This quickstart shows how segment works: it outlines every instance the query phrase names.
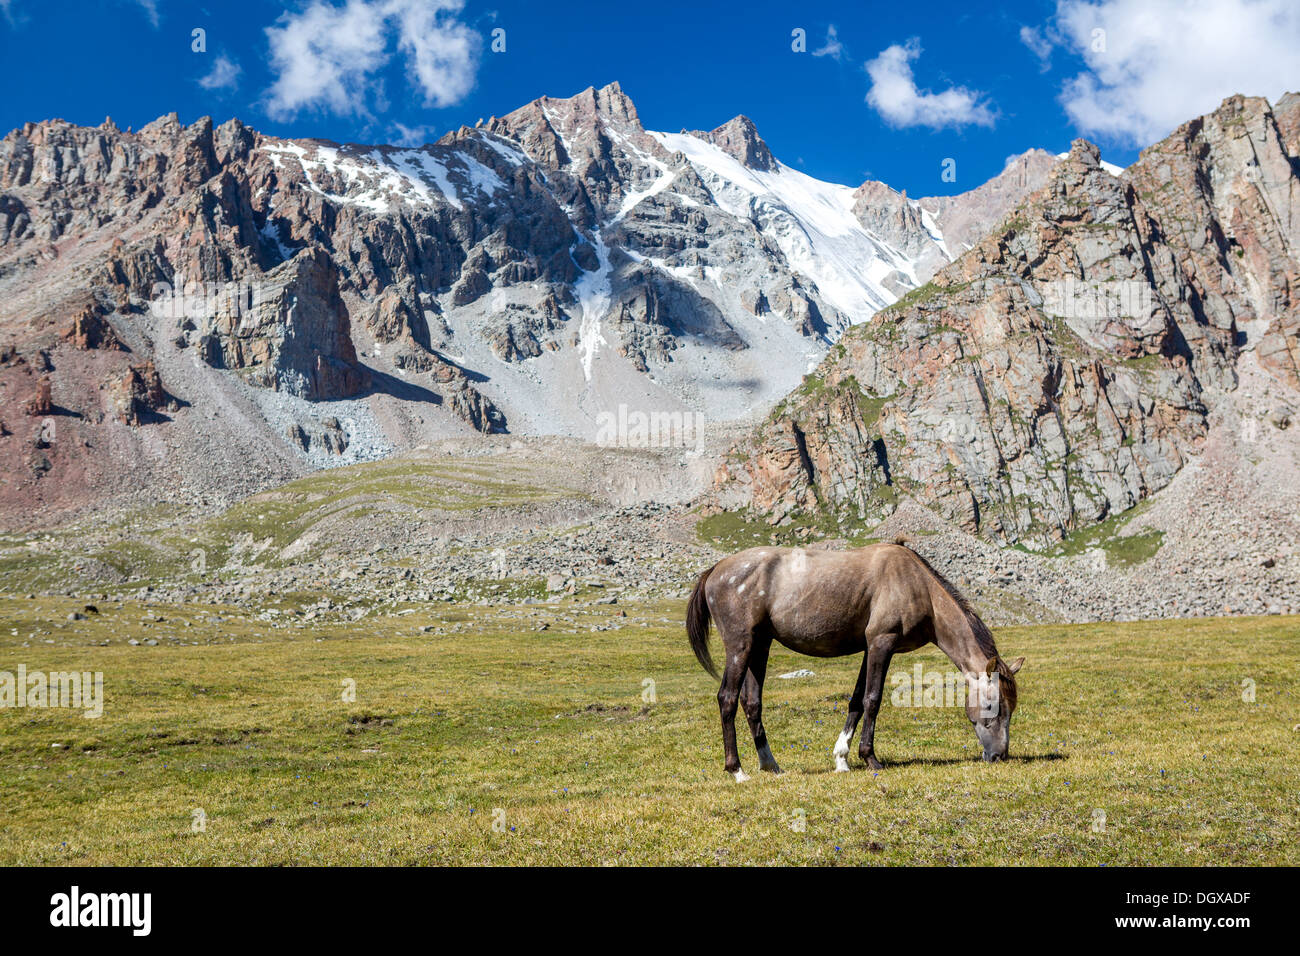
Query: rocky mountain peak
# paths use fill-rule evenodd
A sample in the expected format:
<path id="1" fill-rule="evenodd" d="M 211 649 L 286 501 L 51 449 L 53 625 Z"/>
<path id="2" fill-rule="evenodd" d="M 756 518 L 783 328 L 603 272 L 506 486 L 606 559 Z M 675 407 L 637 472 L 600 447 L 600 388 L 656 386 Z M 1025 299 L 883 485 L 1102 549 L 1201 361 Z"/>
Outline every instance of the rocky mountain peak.
<path id="1" fill-rule="evenodd" d="M 777 163 L 769 148 L 759 135 L 756 126 L 750 118 L 742 114 L 709 132 L 692 131 L 688 134 L 716 145 L 748 168 L 760 171 L 770 171 L 776 168 Z"/>
<path id="2" fill-rule="evenodd" d="M 592 111 L 617 124 L 634 124 L 639 128 L 640 122 L 635 105 L 616 80 L 598 89 L 590 87 L 578 96 L 590 98 Z"/>
<path id="3" fill-rule="evenodd" d="M 238 460 L 250 448 L 267 467 L 222 471 L 222 485 L 243 488 L 308 466 L 316 451 L 284 436 L 318 432 L 327 406 L 345 429 L 346 457 L 361 460 L 462 430 L 588 433 L 600 412 L 624 403 L 683 412 L 706 405 L 725 418 L 782 394 L 824 349 L 823 336 L 850 323 L 788 258 L 770 223 L 750 220 L 747 203 L 720 203 L 688 160 L 643 129 L 634 104 L 617 83 L 562 99 L 545 97 L 475 128 L 462 128 L 418 149 L 267 136 L 239 123 L 161 116 L 137 132 L 48 121 L 11 131 L 0 143 L 0 345 L 16 359 L 0 368 L 1 393 L 28 400 L 47 378 L 50 403 L 73 411 L 50 470 L 13 476 L 0 510 L 28 501 L 72 503 L 109 495 L 115 487 L 177 488 L 164 466 L 119 482 L 144 449 L 169 440 L 188 449 L 165 467 Z M 144 395 L 140 406 L 109 402 L 98 383 L 125 382 L 120 394 Z M 780 239 L 806 234 L 789 211 L 780 223 Z M 87 469 L 86 462 L 112 439 L 111 464 Z M 154 392 L 177 399 L 155 409 Z M 214 406 L 230 417 L 213 425 Z"/>
<path id="4" fill-rule="evenodd" d="M 180 121 L 177 113 L 173 111 L 163 115 L 148 123 L 139 130 L 137 135 L 147 139 L 174 139 L 180 132 L 184 128 Z"/>
<path id="5" fill-rule="evenodd" d="M 978 243 L 993 226 L 1029 195 L 1042 187 L 1060 161 L 1045 150 L 1032 149 L 1008 160 L 1003 169 L 997 176 L 969 191 L 952 196 L 922 198 L 917 201 L 919 206 L 928 213 L 941 238 L 947 261 L 955 258 Z M 927 278 L 944 263 L 935 264 L 921 278 Z"/>
<path id="6" fill-rule="evenodd" d="M 1072 141 L 1070 150 L 1067 155 L 1067 161 L 1088 166 L 1100 166 L 1100 151 L 1096 144 L 1082 138 L 1078 138 Z"/>
<path id="7" fill-rule="evenodd" d="M 1043 172 L 1056 164 L 1057 158 L 1045 150 L 1034 148 L 1008 158 L 1001 173 L 976 190 L 994 187 L 1009 186 L 1014 189 L 1025 189 L 1027 194 L 1040 186 L 1044 180 Z"/>
<path id="8" fill-rule="evenodd" d="M 495 118 L 486 126 L 487 130 L 514 141 L 535 161 L 556 168 L 571 168 L 582 179 L 595 170 L 607 170 L 620 151 L 618 142 L 627 142 L 643 154 L 665 159 L 663 151 L 642 126 L 634 102 L 616 82 L 598 89 L 591 87 L 569 98 L 541 97 L 499 119 Z"/>

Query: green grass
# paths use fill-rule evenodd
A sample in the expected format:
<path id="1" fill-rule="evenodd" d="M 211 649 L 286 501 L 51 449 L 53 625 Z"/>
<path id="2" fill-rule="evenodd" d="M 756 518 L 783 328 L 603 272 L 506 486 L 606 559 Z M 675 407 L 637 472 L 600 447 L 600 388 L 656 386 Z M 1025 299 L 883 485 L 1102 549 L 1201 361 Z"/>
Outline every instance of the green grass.
<path id="1" fill-rule="evenodd" d="M 880 539 L 867 534 L 879 521 L 856 521 L 846 516 L 839 524 L 833 515 L 824 512 L 814 515 L 803 513 L 792 515 L 789 524 L 774 527 L 761 516 L 747 509 L 735 511 L 723 511 L 703 517 L 695 525 L 698 540 L 720 550 L 729 552 L 766 545 L 797 546 L 827 539 L 843 540 L 855 548 L 877 543 Z M 876 490 L 882 500 L 897 501 L 891 486 L 884 486 Z"/>
<path id="2" fill-rule="evenodd" d="M 914 305 L 927 301 L 943 292 L 949 291 L 951 287 L 947 286 L 941 286 L 931 280 L 907 292 L 895 302 L 882 311 L 887 312 L 901 312 Z"/>
<path id="3" fill-rule="evenodd" d="M 320 471 L 245 499 L 216 516 L 183 515 L 156 508 L 121 517 L 99 529 L 109 543 L 99 550 L 87 551 L 82 529 L 72 526 L 44 534 L 0 536 L 0 590 L 13 593 L 64 590 L 86 558 L 107 565 L 136 586 L 241 575 L 244 566 L 277 567 L 320 558 L 325 549 L 346 550 L 356 537 L 345 530 L 350 525 L 418 522 L 426 514 L 454 514 L 584 499 L 585 495 L 518 461 L 448 459 L 415 454 Z"/>
<path id="4" fill-rule="evenodd" d="M 0 599 L 0 670 L 101 670 L 105 679 L 106 710 L 97 721 L 66 710 L 0 709 L 1 864 L 815 863 L 820 864 L 1298 864 L 1300 856 L 1294 761 L 1300 715 L 1300 619 L 1264 618 L 1003 629 L 997 636 L 1006 655 L 1026 655 L 1009 763 L 984 765 L 965 717 L 952 709 L 883 708 L 876 740 L 886 770 L 833 774 L 831 753 L 858 660 L 816 660 L 774 651 L 771 675 L 809 666 L 815 678 L 768 681 L 765 721 L 784 776 L 760 775 L 741 719 L 742 759 L 755 779 L 740 786 L 722 771 L 714 685 L 689 655 L 679 621 L 682 602 L 614 608 L 572 605 L 518 608 L 417 607 L 412 615 L 343 625 L 273 629 L 233 610 L 114 606 L 82 623 L 64 620 L 77 605 L 48 597 L 38 602 Z M 900 656 L 895 667 L 947 665 L 935 652 Z M 341 700 L 344 680 L 355 680 L 356 702 Z M 641 699 L 646 679 L 655 681 L 657 703 Z M 1255 681 L 1255 701 L 1241 699 L 1244 679 Z M 152 637 L 159 645 L 128 646 L 127 637 Z M 191 830 L 198 809 L 206 814 L 206 830 Z M 1105 813 L 1105 831 L 1092 831 L 1097 810 Z M 592 632 L 617 620 L 622 630 Z"/>
<path id="5" fill-rule="evenodd" d="M 200 538 L 213 544 L 223 558 L 230 542 L 246 534 L 256 543 L 269 542 L 269 554 L 276 554 L 324 519 L 345 515 L 357 517 L 379 510 L 462 512 L 488 507 L 505 508 L 554 500 L 574 494 L 567 489 L 536 486 L 523 469 L 498 462 L 472 463 L 444 463 L 399 458 L 322 471 L 246 499 L 199 529 Z"/>
<path id="6" fill-rule="evenodd" d="M 792 546 L 800 543 L 799 531 L 811 533 L 821 530 L 819 525 L 803 516 L 789 525 L 779 528 L 771 525 L 761 516 L 744 509 L 737 511 L 722 511 L 701 518 L 696 525 L 696 534 L 700 541 L 724 551 L 736 551 L 763 545 L 777 545 Z"/>
<path id="7" fill-rule="evenodd" d="M 1144 501 L 1124 512 L 1114 515 L 1095 525 L 1080 529 L 1068 535 L 1053 548 L 1042 553 L 1055 557 L 1077 556 L 1098 547 L 1105 553 L 1108 564 L 1116 566 L 1131 567 L 1147 561 L 1157 553 L 1163 541 L 1164 532 L 1156 529 L 1148 529 L 1124 535 L 1123 530 L 1128 523 L 1147 509 L 1149 503 Z"/>

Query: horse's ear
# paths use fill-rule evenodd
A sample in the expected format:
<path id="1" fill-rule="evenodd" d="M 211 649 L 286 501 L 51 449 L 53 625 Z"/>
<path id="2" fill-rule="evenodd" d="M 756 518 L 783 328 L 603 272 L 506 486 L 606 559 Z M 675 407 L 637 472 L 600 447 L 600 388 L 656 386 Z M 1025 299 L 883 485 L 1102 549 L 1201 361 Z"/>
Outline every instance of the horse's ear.
<path id="1" fill-rule="evenodd" d="M 986 666 L 986 674 L 993 677 L 997 672 L 997 667 L 999 660 L 995 655 L 994 657 L 990 658 Z"/>
<path id="2" fill-rule="evenodd" d="M 1025 661 L 1025 657 L 1022 656 L 1009 663 L 1008 667 L 1010 674 L 1014 675 L 1019 672 Z"/>

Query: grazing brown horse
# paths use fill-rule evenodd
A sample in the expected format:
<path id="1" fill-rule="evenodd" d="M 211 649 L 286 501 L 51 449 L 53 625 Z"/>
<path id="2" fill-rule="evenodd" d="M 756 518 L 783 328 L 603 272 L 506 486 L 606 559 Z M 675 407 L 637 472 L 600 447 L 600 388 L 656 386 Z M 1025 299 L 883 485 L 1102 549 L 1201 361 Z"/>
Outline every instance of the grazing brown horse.
<path id="1" fill-rule="evenodd" d="M 866 716 L 858 753 L 871 769 L 882 769 L 874 751 L 874 730 L 891 657 L 934 642 L 981 693 L 968 695 L 966 708 L 987 762 L 1006 758 L 1009 745 L 1009 720 L 1017 702 L 1014 676 L 1023 664 L 1023 657 L 1008 664 L 999 657 L 992 635 L 958 590 L 900 539 L 894 544 L 880 544 L 842 552 L 776 547 L 753 548 L 728 557 L 701 574 L 688 602 L 687 631 L 695 656 L 710 674 L 719 677 L 707 647 L 710 621 L 717 623 L 726 654 L 718 700 L 721 714 L 726 770 L 744 782 L 736 744 L 735 717 L 738 701 L 744 709 L 763 771 L 781 773 L 767 742 L 761 716 L 763 684 L 772 640 L 800 653 L 822 658 L 867 652 L 849 702 L 847 720 L 834 749 L 837 771 L 847 771 L 849 746 L 860 718 Z"/>

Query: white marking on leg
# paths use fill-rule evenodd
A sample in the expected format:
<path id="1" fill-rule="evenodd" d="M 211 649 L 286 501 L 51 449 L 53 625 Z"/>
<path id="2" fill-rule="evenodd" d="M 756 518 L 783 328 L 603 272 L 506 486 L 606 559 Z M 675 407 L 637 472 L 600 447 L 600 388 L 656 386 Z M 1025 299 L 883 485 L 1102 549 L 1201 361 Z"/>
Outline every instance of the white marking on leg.
<path id="1" fill-rule="evenodd" d="M 747 781 L 751 778 L 741 769 L 734 773 L 735 782 L 742 783 Z"/>
<path id="2" fill-rule="evenodd" d="M 835 745 L 833 752 L 836 762 L 835 772 L 848 772 L 850 768 L 846 759 L 849 752 L 849 744 L 851 740 L 851 734 L 847 731 L 843 731 L 839 736 Z"/>

